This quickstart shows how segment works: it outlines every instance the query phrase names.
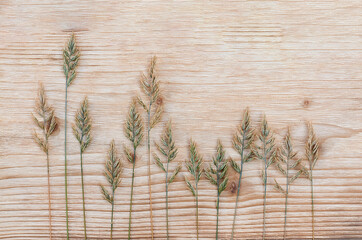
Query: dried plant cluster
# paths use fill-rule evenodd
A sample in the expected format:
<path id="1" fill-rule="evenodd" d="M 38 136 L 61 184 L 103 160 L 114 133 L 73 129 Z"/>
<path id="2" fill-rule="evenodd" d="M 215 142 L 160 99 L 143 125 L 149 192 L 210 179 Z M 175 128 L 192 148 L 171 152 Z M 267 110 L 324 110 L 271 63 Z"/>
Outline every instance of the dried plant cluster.
<path id="1" fill-rule="evenodd" d="M 308 136 L 306 141 L 304 158 L 298 157 L 298 153 L 294 150 L 289 129 L 281 143 L 277 144 L 273 133 L 264 115 L 259 127 L 253 126 L 250 117 L 249 110 L 246 109 L 231 141 L 233 148 L 238 155 L 237 159 L 227 158 L 225 150 L 220 140 L 217 141 L 216 152 L 212 158 L 208 167 L 204 168 L 204 160 L 195 142 L 191 138 L 188 147 L 188 158 L 184 165 L 190 177 L 185 177 L 185 186 L 189 189 L 195 200 L 196 238 L 199 239 L 199 182 L 203 180 L 203 176 L 216 187 L 216 240 L 219 235 L 220 195 L 228 188 L 228 172 L 229 166 L 238 174 L 238 181 L 230 239 L 234 239 L 238 212 L 239 197 L 242 193 L 243 172 L 244 164 L 258 158 L 262 164 L 261 176 L 263 189 L 262 225 L 263 229 L 260 238 L 265 239 L 267 222 L 267 196 L 270 174 L 268 170 L 271 166 L 280 171 L 279 175 L 274 175 L 274 188 L 285 196 L 284 225 L 284 240 L 287 236 L 287 224 L 288 198 L 290 191 L 290 186 L 301 177 L 305 177 L 310 181 L 311 191 L 312 235 L 313 240 L 315 235 L 314 220 L 314 206 L 313 171 L 319 156 L 319 142 L 310 123 L 308 125 Z M 165 129 L 158 142 L 151 144 L 151 131 L 162 119 L 164 108 L 160 88 L 160 83 L 157 78 L 156 69 L 156 58 L 152 57 L 147 73 L 141 76 L 140 84 L 143 95 L 133 99 L 129 108 L 123 131 L 127 140 L 124 146 L 122 157 L 118 155 L 114 140 L 111 141 L 105 165 L 104 173 L 108 186 L 101 185 L 101 193 L 103 197 L 111 206 L 110 229 L 110 239 L 113 239 L 114 220 L 116 201 L 116 190 L 121 187 L 122 169 L 122 158 L 132 164 L 132 180 L 130 190 L 128 235 L 128 239 L 132 239 L 132 222 L 133 202 L 136 171 L 136 162 L 144 163 L 143 158 L 138 152 L 140 147 L 147 147 L 148 187 L 150 210 L 150 239 L 154 238 L 151 171 L 152 161 L 165 174 L 166 230 L 166 238 L 169 239 L 169 198 L 170 186 L 182 169 L 180 162 L 176 160 L 178 152 L 174 139 L 171 121 L 166 124 Z M 40 84 L 33 120 L 38 129 L 33 136 L 35 142 L 46 155 L 48 179 L 49 221 L 49 236 L 52 240 L 50 178 L 49 149 L 49 139 L 54 133 L 58 126 L 53 108 L 48 105 L 43 86 Z M 92 141 L 92 119 L 90 115 L 87 96 L 86 96 L 75 115 L 75 121 L 73 125 L 73 133 L 79 144 L 84 230 L 84 239 L 87 239 L 84 168 L 83 155 Z M 65 122 L 64 126 L 65 138 L 64 145 L 66 238 L 70 240 L 68 207 L 67 150 L 67 116 L 68 88 L 76 77 L 76 69 L 80 55 L 73 34 L 63 52 L 64 62 L 63 66 L 65 77 Z M 281 183 L 277 181 L 281 176 L 286 180 Z M 152 146 L 157 150 L 152 156 Z M 139 112 L 139 107 L 144 112 Z"/>

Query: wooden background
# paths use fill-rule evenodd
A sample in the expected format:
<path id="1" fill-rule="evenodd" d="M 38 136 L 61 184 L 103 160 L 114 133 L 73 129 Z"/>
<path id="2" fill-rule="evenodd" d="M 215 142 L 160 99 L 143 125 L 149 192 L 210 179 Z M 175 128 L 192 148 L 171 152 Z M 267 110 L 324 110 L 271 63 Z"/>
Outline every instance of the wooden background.
<path id="1" fill-rule="evenodd" d="M 120 152 L 125 140 L 122 129 L 131 98 L 139 92 L 138 80 L 141 72 L 145 70 L 152 55 L 158 55 L 158 70 L 164 97 L 166 113 L 161 124 L 154 131 L 155 141 L 168 118 L 172 118 L 176 143 L 181 151 L 176 161 L 183 162 L 187 156 L 187 140 L 192 137 L 197 141 L 206 161 L 210 161 L 218 138 L 225 144 L 228 156 L 236 156 L 231 147 L 231 137 L 245 107 L 249 106 L 254 124 L 258 124 L 264 112 L 277 136 L 284 134 L 286 127 L 290 125 L 297 149 L 302 150 L 306 134 L 305 121 L 312 121 L 322 142 L 321 156 L 315 171 L 316 237 L 344 239 L 362 238 L 362 97 L 362 6 L 360 0 L 336 1 L 328 0 L 182 1 L 110 1 L 36 0 L 32 1 L 0 0 L 0 239 L 48 239 L 48 225 L 46 165 L 44 155 L 33 142 L 31 136 L 34 125 L 31 118 L 39 80 L 44 83 L 49 99 L 61 121 L 60 132 L 51 141 L 51 174 L 54 239 L 65 239 L 64 167 L 63 147 L 64 129 L 64 78 L 62 70 L 62 50 L 72 31 L 76 34 L 81 54 L 78 77 L 69 90 L 69 120 L 73 121 L 75 112 L 84 96 L 88 95 L 94 123 L 94 141 L 84 156 L 88 229 L 89 237 L 93 239 L 107 239 L 109 235 L 110 206 L 103 200 L 98 185 L 106 182 L 102 174 L 109 142 L 114 138 Z M 262 186 L 259 177 L 261 162 L 255 161 L 245 166 L 237 222 L 236 235 L 238 239 L 260 239 L 262 228 Z M 186 188 L 182 175 L 186 174 L 185 167 L 170 189 L 170 239 L 195 239 L 194 199 Z M 140 149 L 140 158 L 136 166 L 136 172 L 132 237 L 136 239 L 149 239 L 150 230 L 147 179 L 146 148 L 144 144 Z M 311 236 L 310 200 L 308 180 L 302 179 L 295 182 L 290 196 L 288 234 L 293 239 L 307 238 Z M 70 239 L 81 239 L 83 235 L 82 221 L 79 155 L 76 141 L 69 130 L 69 173 Z M 216 214 L 215 205 L 216 189 L 203 179 L 200 194 L 200 232 L 202 239 L 214 239 Z M 115 236 L 121 240 L 127 237 L 131 165 L 125 161 L 122 184 L 116 195 Z M 165 239 L 165 208 L 163 176 L 157 166 L 152 166 L 152 172 L 156 239 Z M 278 238 L 282 236 L 284 199 L 270 185 L 267 210 L 267 238 Z M 221 198 L 220 237 L 225 240 L 230 236 L 235 195 L 230 186 Z M 237 180 L 235 173 L 230 171 L 231 184 Z M 280 178 L 279 174 L 273 169 L 270 176 Z"/>

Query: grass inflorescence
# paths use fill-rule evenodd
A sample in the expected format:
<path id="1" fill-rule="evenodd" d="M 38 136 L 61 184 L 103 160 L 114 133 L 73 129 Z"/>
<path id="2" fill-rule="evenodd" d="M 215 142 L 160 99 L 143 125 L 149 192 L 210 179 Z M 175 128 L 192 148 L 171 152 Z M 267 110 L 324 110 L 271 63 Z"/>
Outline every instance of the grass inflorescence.
<path id="1" fill-rule="evenodd" d="M 228 181 L 227 173 L 228 167 L 227 161 L 225 159 L 225 151 L 223 145 L 222 145 L 220 140 L 218 140 L 216 149 L 216 153 L 212 161 L 213 166 L 210 164 L 209 168 L 206 170 L 205 175 L 207 179 L 209 179 L 210 182 L 217 187 L 217 201 L 216 206 L 217 210 L 216 231 L 216 240 L 218 240 L 219 224 L 219 215 L 220 197 L 221 193 L 226 189 Z"/>
<path id="2" fill-rule="evenodd" d="M 240 194 L 241 183 L 244 163 L 251 161 L 254 157 L 254 152 L 253 154 L 252 146 L 254 138 L 254 132 L 251 126 L 250 116 L 247 108 L 244 112 L 242 122 L 238 127 L 236 132 L 233 138 L 233 147 L 237 152 L 240 156 L 240 165 L 232 159 L 230 160 L 232 168 L 239 174 L 238 186 L 234 210 L 233 222 L 232 227 L 231 240 L 234 238 L 234 232 L 237 212 L 239 196 Z"/>
<path id="3" fill-rule="evenodd" d="M 132 180 L 130 198 L 129 222 L 128 233 L 128 239 L 131 239 L 131 227 L 132 217 L 133 195 L 134 182 L 135 172 L 135 166 L 137 158 L 136 151 L 138 147 L 142 141 L 143 137 L 143 124 L 140 116 L 137 110 L 135 101 L 134 100 L 130 106 L 128 114 L 126 123 L 124 129 L 125 135 L 132 145 L 132 150 L 125 146 L 124 151 L 127 159 L 132 165 Z"/>
<path id="4" fill-rule="evenodd" d="M 185 181 L 187 185 L 188 188 L 191 192 L 195 198 L 196 216 L 196 224 L 197 236 L 197 240 L 199 239 L 199 210 L 198 189 L 198 185 L 200 180 L 203 173 L 203 169 L 202 166 L 203 162 L 203 158 L 199 153 L 195 142 L 191 139 L 189 145 L 189 159 L 186 163 L 186 167 L 187 169 L 193 177 L 194 179 L 194 184 L 193 184 L 188 180 L 186 176 L 185 177 Z"/>
<path id="5" fill-rule="evenodd" d="M 63 66 L 63 70 L 65 77 L 65 110 L 64 112 L 65 116 L 64 131 L 65 135 L 64 140 L 64 157 L 65 179 L 65 193 L 66 215 L 66 222 L 67 240 L 69 240 L 69 226 L 68 203 L 68 191 L 67 168 L 67 115 L 68 93 L 68 87 L 72 84 L 76 77 L 76 69 L 78 64 L 79 58 L 79 51 L 77 47 L 74 34 L 72 34 L 69 40 L 67 45 L 63 51 L 63 59 L 64 61 Z"/>
<path id="6" fill-rule="evenodd" d="M 166 233 L 167 239 L 169 239 L 169 234 L 168 203 L 168 198 L 169 186 L 174 180 L 181 168 L 180 164 L 176 167 L 172 173 L 169 173 L 170 169 L 170 163 L 176 158 L 178 151 L 173 138 L 172 130 L 171 126 L 171 122 L 169 121 L 162 136 L 161 135 L 160 143 L 156 145 L 158 150 L 159 154 L 165 158 L 166 163 L 163 163 L 158 155 L 154 153 L 155 164 L 165 173 L 165 177 L 166 195 L 165 194 L 166 202 Z"/>
<path id="7" fill-rule="evenodd" d="M 52 212 L 51 201 L 50 178 L 50 174 L 49 151 L 49 137 L 53 134 L 56 129 L 58 125 L 57 123 L 57 119 L 55 115 L 54 110 L 50 105 L 48 105 L 43 84 L 40 82 L 38 93 L 38 97 L 36 101 L 35 110 L 35 114 L 33 114 L 33 120 L 35 124 L 40 130 L 42 133 L 39 135 L 34 129 L 33 138 L 35 142 L 46 155 L 47 171 L 48 198 L 49 235 L 49 238 L 52 239 Z"/>
<path id="8" fill-rule="evenodd" d="M 88 107 L 88 100 L 86 96 L 81 104 L 80 108 L 76 114 L 75 118 L 75 122 L 72 127 L 74 135 L 79 143 L 80 147 L 80 157 L 81 177 L 82 195 L 83 213 L 84 235 L 85 239 L 87 239 L 86 215 L 85 200 L 84 181 L 83 158 L 83 153 L 88 147 L 92 140 L 92 134 L 91 136 L 92 126 L 92 121 L 89 114 Z"/>
<path id="9" fill-rule="evenodd" d="M 297 170 L 297 168 L 300 163 L 300 159 L 297 159 L 297 152 L 294 151 L 291 139 L 290 131 L 288 127 L 287 133 L 285 137 L 281 148 L 278 150 L 275 164 L 280 173 L 285 177 L 286 181 L 284 189 L 275 179 L 274 188 L 285 196 L 284 224 L 284 229 L 283 238 L 286 239 L 287 218 L 288 206 L 288 198 L 290 189 L 290 185 L 302 174 L 302 170 Z"/>
<path id="10" fill-rule="evenodd" d="M 153 240 L 154 236 L 153 216 L 152 197 L 152 190 L 151 167 L 151 130 L 158 124 L 161 119 L 163 111 L 163 101 L 160 93 L 159 82 L 157 79 L 156 68 L 156 57 L 152 57 L 147 74 L 142 74 L 140 82 L 141 89 L 146 97 L 146 102 L 140 96 L 138 99 L 139 104 L 141 105 L 146 112 L 147 118 L 146 124 L 147 138 L 148 165 L 148 180 L 149 194 L 150 212 L 151 234 L 151 239 Z"/>
<path id="11" fill-rule="evenodd" d="M 264 187 L 263 200 L 263 228 L 262 239 L 264 240 L 266 235 L 266 207 L 267 195 L 268 173 L 268 169 L 275 160 L 276 151 L 275 150 L 275 139 L 273 135 L 266 119 L 266 116 L 264 115 L 260 126 L 260 130 L 258 135 L 259 143 L 256 147 L 255 153 L 257 158 L 261 160 L 263 164 L 263 169 L 261 173 L 262 182 Z"/>
<path id="12" fill-rule="evenodd" d="M 311 191 L 311 202 L 312 224 L 312 238 L 313 240 L 315 236 L 314 219 L 314 188 L 313 184 L 314 182 L 313 175 L 313 171 L 318 159 L 319 159 L 319 150 L 320 146 L 319 141 L 315 134 L 313 127 L 311 123 L 308 123 L 308 136 L 305 145 L 305 157 L 308 163 L 308 168 L 303 168 L 303 171 L 310 181 Z"/>
<path id="13" fill-rule="evenodd" d="M 101 186 L 101 189 L 103 197 L 107 202 L 111 204 L 111 220 L 110 239 L 112 240 L 113 238 L 113 228 L 114 214 L 115 196 L 115 192 L 116 190 L 119 186 L 121 181 L 121 177 L 122 167 L 120 159 L 118 156 L 114 140 L 112 140 L 108 153 L 107 159 L 105 163 L 105 169 L 104 174 L 110 186 L 111 190 L 111 192 L 110 192 L 103 186 Z"/>

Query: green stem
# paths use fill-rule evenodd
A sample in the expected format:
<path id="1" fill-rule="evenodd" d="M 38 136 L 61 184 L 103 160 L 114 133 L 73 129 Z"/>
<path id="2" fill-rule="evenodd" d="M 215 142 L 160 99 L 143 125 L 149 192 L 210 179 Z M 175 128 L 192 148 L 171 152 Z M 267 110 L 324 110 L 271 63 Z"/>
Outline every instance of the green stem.
<path id="1" fill-rule="evenodd" d="M 314 197 L 313 182 L 313 171 L 314 170 L 310 169 L 311 177 L 311 198 L 312 214 L 312 239 L 314 240 Z"/>
<path id="2" fill-rule="evenodd" d="M 49 155 L 48 148 L 46 151 L 47 173 L 47 177 L 48 189 L 48 209 L 49 227 L 49 234 L 50 240 L 52 239 L 52 225 L 51 202 L 50 182 L 50 170 Z M 46 142 L 47 145 L 48 143 L 48 138 L 44 125 L 43 128 L 43 132 Z M 45 126 L 46 119 L 45 121 L 45 113 L 43 110 L 43 122 Z"/>
<path id="3" fill-rule="evenodd" d="M 196 201 L 196 222 L 197 236 L 197 240 L 199 240 L 199 222 L 198 218 L 199 220 L 198 204 L 198 183 L 197 181 L 195 185 L 196 191 L 196 197 L 195 195 Z"/>
<path id="4" fill-rule="evenodd" d="M 128 237 L 129 240 L 131 239 L 131 228 L 132 214 L 133 198 L 134 179 L 135 171 L 135 166 L 136 150 L 134 147 L 133 167 L 132 170 L 132 176 L 131 193 L 130 203 L 129 220 Z"/>
<path id="5" fill-rule="evenodd" d="M 168 174 L 169 166 L 169 162 L 167 162 L 166 180 L 166 227 L 167 235 L 167 239 L 169 239 L 169 224 L 168 220 L 169 222 L 168 217 Z"/>
<path id="6" fill-rule="evenodd" d="M 263 205 L 263 231 L 262 238 L 263 240 L 265 239 L 266 231 L 266 208 L 267 190 L 267 167 L 268 169 L 267 162 L 266 157 L 267 157 L 265 153 L 266 153 L 266 144 L 265 139 L 263 139 L 263 143 L 264 159 L 263 158 L 264 162 L 264 188 Z"/>
<path id="7" fill-rule="evenodd" d="M 283 239 L 285 240 L 286 238 L 286 234 L 287 218 L 287 211 L 288 201 L 289 185 L 289 159 L 287 159 L 287 167 L 286 184 L 286 190 L 285 203 L 284 220 L 284 230 Z"/>
<path id="8" fill-rule="evenodd" d="M 65 168 L 65 194 L 66 212 L 66 226 L 67 236 L 67 240 L 69 240 L 69 225 L 68 206 L 68 193 L 67 174 L 67 102 L 68 88 L 67 84 L 68 80 L 68 77 L 66 77 L 65 92 L 65 130 L 64 147 L 65 145 L 64 152 L 65 160 L 64 164 Z"/>
<path id="9" fill-rule="evenodd" d="M 151 233 L 151 240 L 153 240 L 153 216 L 152 197 L 152 192 L 151 173 L 151 157 L 150 138 L 150 133 L 151 129 L 150 124 L 151 114 L 151 110 L 152 102 L 150 101 L 149 107 L 147 113 L 147 141 L 148 159 L 148 176 L 149 194 L 150 212 Z"/>
<path id="10" fill-rule="evenodd" d="M 50 240 L 52 239 L 52 215 L 51 210 L 52 212 L 51 201 L 50 184 L 50 172 L 49 155 L 47 151 L 46 155 L 47 167 L 47 172 L 48 190 L 48 200 L 49 224 L 49 234 Z"/>
<path id="11" fill-rule="evenodd" d="M 238 203 L 239 196 L 241 184 L 242 177 L 243 165 L 243 158 L 244 146 L 242 149 L 241 156 L 240 169 L 238 185 L 236 200 L 235 204 L 233 220 L 232 231 L 231 236 L 231 240 L 233 240 L 234 236 L 234 232 L 235 226 L 236 218 Z"/>
<path id="12" fill-rule="evenodd" d="M 110 239 L 112 240 L 113 238 L 113 224 L 114 208 L 114 201 L 115 189 L 113 186 L 112 191 L 112 203 L 111 218 L 111 228 Z"/>
<path id="13" fill-rule="evenodd" d="M 217 203 L 217 214 L 216 229 L 216 240 L 218 240 L 218 233 L 219 219 L 219 201 L 220 203 L 219 199 L 220 195 L 218 190 Z"/>
<path id="14" fill-rule="evenodd" d="M 216 240 L 218 240 L 218 227 L 219 223 L 218 225 L 219 219 L 219 201 L 220 193 L 219 189 L 220 185 L 220 178 L 219 173 L 220 175 L 219 171 L 220 172 L 219 166 L 218 165 L 217 174 L 217 214 L 216 229 Z"/>
<path id="15" fill-rule="evenodd" d="M 84 187 L 84 183 L 83 166 L 83 153 L 81 149 L 80 154 L 81 170 L 81 176 L 82 192 L 82 196 L 83 210 L 83 214 L 84 230 L 84 234 L 86 240 L 87 238 L 86 223 L 86 219 L 85 202 L 85 198 Z"/>

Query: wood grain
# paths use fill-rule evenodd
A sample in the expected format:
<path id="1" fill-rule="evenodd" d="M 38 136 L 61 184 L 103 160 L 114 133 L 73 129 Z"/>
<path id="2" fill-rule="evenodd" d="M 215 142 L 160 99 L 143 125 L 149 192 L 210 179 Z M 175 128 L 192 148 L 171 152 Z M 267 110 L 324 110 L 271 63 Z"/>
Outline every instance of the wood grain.
<path id="1" fill-rule="evenodd" d="M 0 6 L 0 239 L 48 239 L 48 227 L 46 162 L 43 154 L 33 142 L 31 137 L 33 126 L 31 116 L 39 80 L 44 83 L 49 99 L 61 121 L 60 132 L 51 142 L 51 174 L 53 217 L 53 239 L 65 239 L 64 160 L 63 154 L 64 122 L 64 78 L 62 70 L 62 50 L 71 32 L 76 34 L 81 53 L 78 78 L 69 90 L 69 119 L 73 121 L 75 112 L 84 96 L 88 94 L 91 113 L 94 121 L 94 141 L 84 156 L 85 172 L 88 234 L 91 239 L 107 239 L 109 235 L 110 207 L 103 199 L 98 186 L 106 181 L 102 175 L 109 142 L 114 138 L 119 150 L 126 141 L 122 129 L 131 98 L 139 92 L 138 80 L 152 55 L 158 55 L 158 70 L 165 99 L 166 116 L 154 132 L 155 141 L 168 118 L 173 119 L 175 139 L 181 151 L 175 163 L 184 161 L 187 156 L 186 145 L 191 136 L 197 141 L 206 160 L 210 162 L 218 137 L 225 144 L 228 156 L 237 156 L 231 147 L 231 137 L 245 107 L 249 106 L 254 124 L 258 124 L 264 112 L 278 136 L 284 134 L 286 126 L 290 126 L 297 148 L 302 151 L 302 144 L 306 136 L 305 121 L 312 121 L 322 142 L 321 158 L 314 171 L 315 185 L 316 235 L 319 238 L 362 239 L 362 107 L 362 6 L 360 0 L 338 1 L 327 0 L 193 1 L 175 1 L 37 0 L 32 1 L 2 0 Z M 245 166 L 236 230 L 236 239 L 260 239 L 262 228 L 262 186 L 259 177 L 261 162 L 255 161 Z M 194 202 L 183 181 L 184 168 L 181 174 L 170 187 L 170 239 L 195 239 Z M 140 159 L 136 166 L 132 239 L 150 239 L 146 146 L 140 148 Z M 288 236 L 294 239 L 311 238 L 311 220 L 309 186 L 307 180 L 298 180 L 291 189 L 289 211 Z M 70 239 L 83 239 L 79 156 L 75 138 L 69 134 L 69 175 Z M 215 207 L 216 191 L 206 180 L 202 180 L 200 188 L 200 239 L 214 239 L 216 212 Z M 131 165 L 124 161 L 123 182 L 116 197 L 115 236 L 124 240 L 127 236 Z M 152 166 L 153 195 L 156 239 L 165 239 L 165 208 L 163 176 L 156 166 Z M 267 211 L 267 237 L 275 239 L 282 237 L 283 223 L 283 200 L 270 184 Z M 221 198 L 220 237 L 225 240 L 230 236 L 235 196 L 230 187 Z M 238 180 L 235 174 L 231 172 L 231 182 Z M 278 173 L 272 170 L 270 175 L 279 179 Z"/>

